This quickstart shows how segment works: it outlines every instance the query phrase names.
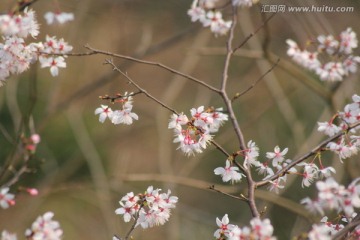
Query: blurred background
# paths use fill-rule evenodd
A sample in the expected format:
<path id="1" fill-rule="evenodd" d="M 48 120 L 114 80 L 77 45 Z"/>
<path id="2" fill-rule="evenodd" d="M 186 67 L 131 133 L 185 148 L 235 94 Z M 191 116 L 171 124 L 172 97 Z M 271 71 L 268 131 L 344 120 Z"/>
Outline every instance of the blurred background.
<path id="1" fill-rule="evenodd" d="M 36 198 L 20 193 L 16 199 L 17 205 L 6 210 L 0 209 L 0 229 L 18 233 L 19 239 L 36 217 L 47 211 L 53 211 L 64 231 L 64 239 L 111 239 L 114 233 L 124 237 L 131 224 L 124 224 L 122 218 L 114 213 L 122 196 L 131 191 L 135 193 L 144 192 L 149 184 L 165 190 L 170 189 L 179 199 L 178 207 L 173 211 L 169 222 L 162 226 L 146 230 L 138 229 L 133 233 L 134 239 L 170 239 L 174 240 L 197 239 L 212 239 L 216 226 L 215 219 L 228 213 L 231 222 L 242 226 L 249 224 L 250 212 L 246 204 L 206 189 L 212 184 L 227 192 L 237 195 L 245 191 L 245 182 L 233 185 L 223 185 L 220 178 L 212 174 L 215 168 L 224 165 L 225 157 L 211 145 L 204 153 L 188 157 L 184 156 L 173 142 L 173 132 L 166 127 L 171 113 L 142 95 L 134 96 L 134 110 L 140 119 L 129 126 L 112 124 L 108 121 L 101 125 L 93 111 L 102 104 L 109 105 L 97 97 L 101 95 L 137 91 L 125 79 L 103 64 L 106 56 L 94 55 L 83 57 L 67 57 L 67 69 L 61 69 L 58 77 L 53 78 L 47 70 L 34 65 L 26 73 L 11 77 L 0 90 L 0 166 L 10 159 L 17 147 L 12 140 L 18 139 L 20 133 L 29 134 L 23 123 L 42 136 L 35 159 L 31 163 L 36 172 L 27 174 L 10 190 L 14 193 L 19 186 L 37 187 L 41 192 Z M 239 10 L 239 20 L 235 36 L 235 44 L 241 43 L 250 33 L 254 32 L 271 13 L 261 13 L 261 5 L 314 6 L 353 6 L 355 11 L 347 13 L 278 13 L 236 53 L 230 65 L 228 91 L 230 96 L 243 91 L 258 79 L 280 58 L 279 65 L 250 91 L 234 102 L 234 108 L 247 141 L 252 140 L 260 147 L 260 160 L 277 145 L 281 148 L 289 147 L 288 158 L 293 159 L 307 152 L 325 137 L 317 132 L 317 121 L 326 121 L 347 102 L 354 93 L 359 93 L 359 73 L 338 84 L 323 83 L 313 74 L 293 64 L 287 54 L 286 39 L 290 38 L 301 44 L 321 34 L 337 35 L 349 26 L 360 35 L 360 3 L 356 1 L 260 0 L 260 4 Z M 154 1 L 138 0 L 96 0 L 51 1 L 39 0 L 31 7 L 36 11 L 41 27 L 37 41 L 43 41 L 46 35 L 62 37 L 74 47 L 74 52 L 86 52 L 84 45 L 88 44 L 95 48 L 158 62 L 198 78 L 219 88 L 224 64 L 226 37 L 216 37 L 206 28 L 191 22 L 187 13 L 192 1 L 158 0 Z M 189 113 L 189 109 L 200 105 L 219 107 L 225 106 L 218 95 L 185 79 L 156 67 L 115 59 L 115 63 L 133 79 L 150 93 L 179 112 Z M 260 189 L 257 194 L 259 210 L 266 209 L 265 216 L 270 218 L 275 228 L 275 235 L 282 239 L 287 239 L 309 229 L 316 217 L 306 213 L 299 204 L 301 199 L 314 196 L 314 186 L 302 190 L 300 177 L 290 177 L 289 183 L 279 195 Z M 341 165 L 336 156 L 324 155 L 324 164 L 336 166 L 336 178 L 346 184 L 360 175 L 358 155 Z M 214 138 L 229 152 L 238 151 L 238 144 L 230 123 L 226 123 Z M 67 24 L 47 26 L 43 16 L 45 12 L 58 10 L 75 13 L 75 20 Z M 3 0 L 0 4 L 0 12 L 7 12 L 15 1 Z M 224 9 L 224 18 L 230 18 L 230 11 Z"/>

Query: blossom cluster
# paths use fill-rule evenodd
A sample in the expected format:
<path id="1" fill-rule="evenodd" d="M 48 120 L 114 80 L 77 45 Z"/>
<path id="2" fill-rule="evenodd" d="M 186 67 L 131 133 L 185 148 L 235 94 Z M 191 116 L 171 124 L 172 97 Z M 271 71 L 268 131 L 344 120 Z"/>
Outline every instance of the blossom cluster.
<path id="1" fill-rule="evenodd" d="M 3 37 L 4 42 L 0 44 L 0 87 L 11 74 L 19 74 L 27 70 L 31 64 L 35 62 L 39 59 L 42 67 L 50 67 L 50 71 L 53 76 L 58 76 L 58 68 L 65 68 L 66 64 L 63 56 L 52 57 L 52 54 L 65 54 L 72 50 L 72 47 L 66 43 L 63 39 L 58 40 L 54 37 L 47 37 L 45 42 L 32 42 L 27 44 L 24 39 L 30 36 L 34 38 L 39 34 L 39 25 L 36 19 L 35 13 L 33 10 L 25 9 L 24 13 L 15 15 L 9 14 L 0 15 L 0 32 Z"/>
<path id="2" fill-rule="evenodd" d="M 343 131 L 348 131 L 349 125 L 358 123 L 360 120 L 360 96 L 355 94 L 352 97 L 353 102 L 345 106 L 344 110 L 335 115 L 330 121 L 326 122 L 318 122 L 318 131 L 322 132 L 330 137 Z M 341 161 L 354 155 L 357 154 L 360 147 L 360 136 L 356 134 L 360 127 L 355 127 L 349 131 L 345 134 L 341 136 L 335 141 L 330 142 L 327 144 L 327 148 L 338 155 Z M 338 120 L 339 122 L 337 125 L 334 120 Z"/>
<path id="3" fill-rule="evenodd" d="M 56 221 L 52 219 L 54 215 L 52 212 L 46 212 L 44 215 L 40 216 L 32 223 L 31 228 L 25 231 L 25 235 L 26 239 L 33 240 L 59 240 L 62 238 L 63 232 L 60 226 L 59 222 Z M 17 238 L 16 234 L 9 233 L 8 231 L 4 230 L 1 235 L 1 240 L 17 240 Z"/>
<path id="4" fill-rule="evenodd" d="M 313 212 L 315 211 L 324 216 L 325 210 L 337 210 L 338 213 L 343 213 L 347 219 L 351 219 L 355 212 L 355 208 L 360 208 L 360 186 L 359 184 L 360 178 L 355 179 L 354 181 L 349 184 L 347 188 L 344 186 L 337 183 L 334 179 L 330 177 L 323 181 L 317 181 L 316 186 L 318 190 L 318 197 L 314 200 L 309 199 L 311 198 L 306 198 L 301 201 L 307 208 Z"/>
<path id="5" fill-rule="evenodd" d="M 345 227 L 344 224 L 348 223 L 350 219 L 344 218 L 343 217 L 340 221 L 344 223 L 340 223 L 338 219 L 334 222 L 328 221 L 328 216 L 327 218 L 326 216 L 321 219 L 320 224 L 315 224 L 313 225 L 311 230 L 308 234 L 308 236 L 309 240 L 329 240 L 333 239 L 332 236 L 333 236 L 340 231 Z M 360 226 L 356 226 L 355 229 L 347 234 L 346 239 L 359 239 L 360 237 Z M 357 214 L 353 214 L 353 219 L 355 218 Z"/>
<path id="6" fill-rule="evenodd" d="M 232 24 L 232 21 L 224 21 L 221 11 L 215 10 L 218 4 L 219 0 L 194 0 L 191 7 L 188 11 L 188 15 L 191 17 L 191 21 L 194 22 L 198 21 L 202 23 L 203 27 L 209 27 L 212 32 L 216 35 L 225 35 L 229 30 Z M 232 4 L 235 6 L 244 6 L 251 7 L 253 3 L 253 0 L 232 0 Z"/>
<path id="7" fill-rule="evenodd" d="M 253 218 L 250 222 L 250 227 L 246 226 L 241 228 L 236 225 L 230 224 L 230 222 L 227 214 L 225 214 L 221 220 L 217 217 L 216 221 L 218 228 L 214 233 L 214 237 L 218 240 L 237 240 L 241 239 L 248 240 L 268 240 L 277 239 L 271 235 L 273 235 L 273 227 L 271 224 L 269 219 L 265 219 L 261 220 L 260 218 Z"/>
<path id="8" fill-rule="evenodd" d="M 285 159 L 285 156 L 288 151 L 288 147 L 282 150 L 277 146 L 274 148 L 274 152 L 267 152 L 265 156 L 269 159 L 263 163 L 258 160 L 259 154 L 259 149 L 254 141 L 250 140 L 247 144 L 247 148 L 239 153 L 244 157 L 244 161 L 243 166 L 246 169 L 253 166 L 260 175 L 265 175 L 264 180 L 265 180 L 271 177 L 278 171 L 279 171 L 288 165 L 292 161 L 289 159 Z M 238 172 L 239 168 L 236 166 L 232 166 L 233 163 L 228 160 L 227 159 L 225 168 L 219 167 L 214 170 L 215 175 L 221 175 L 224 182 L 228 182 L 229 181 L 233 182 L 240 181 L 244 175 Z M 279 189 L 283 188 L 288 176 L 284 175 L 275 180 L 270 182 L 269 188 L 273 191 L 278 192 Z M 296 170 L 293 166 L 288 172 L 294 173 Z"/>
<path id="9" fill-rule="evenodd" d="M 311 42 L 315 46 L 315 50 L 301 49 L 296 42 L 290 39 L 286 41 L 289 47 L 287 53 L 296 63 L 318 75 L 322 81 L 341 81 L 349 75 L 357 72 L 358 65 L 360 62 L 360 56 L 353 55 L 353 50 L 358 47 L 358 42 L 356 34 L 351 28 L 348 28 L 340 34 L 338 39 L 331 35 L 319 35 L 315 41 Z"/>
<path id="10" fill-rule="evenodd" d="M 279 146 L 275 146 L 274 151 L 265 153 L 267 160 L 262 162 L 258 160 L 259 154 L 259 149 L 255 142 L 251 140 L 247 143 L 247 148 L 244 150 L 239 152 L 244 158 L 243 168 L 247 169 L 249 167 L 254 167 L 259 175 L 264 175 L 263 180 L 267 180 L 289 165 L 292 161 L 291 159 L 287 159 L 286 156 L 288 148 L 281 149 Z M 327 167 L 323 166 L 320 160 L 320 167 L 316 165 L 314 161 L 308 163 L 304 162 L 300 163 L 295 166 L 290 168 L 287 172 L 288 173 L 296 174 L 302 176 L 302 187 L 309 187 L 317 178 L 329 177 L 336 172 L 334 168 L 329 166 Z M 221 175 L 223 182 L 236 182 L 241 180 L 244 175 L 239 172 L 239 168 L 237 166 L 233 166 L 233 162 L 227 159 L 225 167 L 219 167 L 214 170 L 215 175 Z M 273 180 L 269 181 L 269 190 L 278 193 L 280 189 L 284 189 L 287 179 L 288 174 L 284 174 Z M 299 171 L 296 167 L 300 167 L 304 170 Z"/>
<path id="11" fill-rule="evenodd" d="M 228 115 L 223 113 L 223 109 L 221 108 L 215 109 L 211 108 L 205 109 L 203 105 L 197 108 L 193 108 L 190 110 L 191 118 L 188 118 L 184 113 L 178 114 L 174 114 L 172 115 L 167 128 L 174 130 L 175 137 L 174 142 L 180 142 L 179 148 L 187 155 L 192 155 L 196 153 L 200 153 L 206 148 L 208 144 L 212 139 L 211 133 L 217 132 L 219 128 L 224 122 L 228 120 Z"/>
<path id="12" fill-rule="evenodd" d="M 149 186 L 144 194 L 140 193 L 136 195 L 132 192 L 126 194 L 119 202 L 121 206 L 120 208 L 116 209 L 115 213 L 119 215 L 123 215 L 124 222 L 128 222 L 132 219 L 136 221 L 135 227 L 140 226 L 144 229 L 159 225 L 162 225 L 170 219 L 171 209 L 175 208 L 178 200 L 178 197 L 170 195 L 171 191 L 169 189 L 167 193 L 161 193 L 161 189 L 154 189 L 153 186 Z"/>
<path id="13" fill-rule="evenodd" d="M 102 124 L 108 118 L 112 123 L 116 125 L 119 124 L 131 125 L 132 124 L 134 119 L 138 121 L 138 116 L 136 113 L 132 112 L 133 104 L 133 99 L 132 97 L 133 93 L 128 94 L 126 91 L 123 95 L 118 94 L 119 99 L 118 97 L 116 100 L 112 100 L 113 103 L 117 103 L 121 104 L 121 108 L 118 110 L 113 110 L 109 107 L 107 105 L 103 105 L 95 110 L 95 115 L 99 115 L 99 120 Z"/>

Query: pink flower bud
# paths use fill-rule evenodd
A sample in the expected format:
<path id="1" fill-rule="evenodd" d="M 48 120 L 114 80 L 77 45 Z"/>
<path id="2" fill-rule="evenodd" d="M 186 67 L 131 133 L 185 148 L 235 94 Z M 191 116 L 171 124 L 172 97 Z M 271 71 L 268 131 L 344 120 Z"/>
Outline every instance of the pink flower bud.
<path id="1" fill-rule="evenodd" d="M 34 134 L 30 137 L 31 139 L 34 144 L 38 144 L 41 140 L 40 135 L 36 134 Z"/>
<path id="2" fill-rule="evenodd" d="M 26 190 L 31 196 L 35 196 L 38 195 L 39 192 L 38 191 L 36 188 L 27 188 Z"/>
<path id="3" fill-rule="evenodd" d="M 15 200 L 11 199 L 13 200 L 9 200 L 7 201 L 9 205 L 14 206 L 15 204 Z"/>

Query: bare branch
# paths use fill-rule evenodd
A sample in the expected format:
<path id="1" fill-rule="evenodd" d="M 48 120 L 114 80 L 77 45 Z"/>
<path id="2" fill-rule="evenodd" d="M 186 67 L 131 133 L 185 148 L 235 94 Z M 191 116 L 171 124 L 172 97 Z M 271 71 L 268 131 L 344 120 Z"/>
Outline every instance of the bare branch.
<path id="1" fill-rule="evenodd" d="M 256 30 L 248 35 L 237 47 L 233 49 L 233 52 L 235 52 L 243 46 L 256 34 L 273 18 L 276 14 L 277 13 L 274 13 L 264 21 Z"/>
<path id="2" fill-rule="evenodd" d="M 108 60 L 104 63 L 109 64 L 113 67 L 113 70 L 118 72 L 122 75 L 132 84 L 140 91 L 146 95 L 146 96 L 154 101 L 163 107 L 167 109 L 177 115 L 179 115 L 176 110 L 168 106 L 164 103 L 159 100 L 150 94 L 144 89 L 141 87 L 135 82 L 125 73 L 120 70 L 113 62 L 113 61 L 108 59 Z"/>
<path id="3" fill-rule="evenodd" d="M 128 56 L 113 53 L 96 49 L 91 47 L 88 45 L 84 46 L 92 52 L 85 53 L 85 55 L 101 54 L 109 56 L 116 58 L 124 59 L 135 62 L 148 65 L 155 66 L 162 68 L 170 72 L 188 79 L 193 82 L 203 86 L 212 91 L 218 93 L 220 92 L 220 90 L 196 78 L 189 75 L 176 70 L 165 65 L 161 63 L 143 60 Z M 68 54 L 68 56 L 83 56 L 80 54 Z"/>
<path id="4" fill-rule="evenodd" d="M 209 189 L 222 194 L 229 197 L 239 200 L 247 202 L 249 201 L 245 196 L 241 195 L 240 196 L 240 197 L 230 194 L 224 192 L 216 188 L 215 189 L 215 185 L 211 185 L 208 187 Z"/>

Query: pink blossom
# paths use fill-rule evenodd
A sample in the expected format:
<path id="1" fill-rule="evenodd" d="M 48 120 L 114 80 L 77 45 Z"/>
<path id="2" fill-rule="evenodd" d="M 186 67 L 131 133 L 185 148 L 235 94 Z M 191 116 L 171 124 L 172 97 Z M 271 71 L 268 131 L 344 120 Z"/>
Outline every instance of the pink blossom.
<path id="1" fill-rule="evenodd" d="M 10 193 L 9 192 L 10 189 L 7 187 L 0 189 L 0 207 L 4 209 L 6 209 L 13 205 L 15 205 L 15 199 L 14 201 L 15 195 Z"/>
<path id="2" fill-rule="evenodd" d="M 58 76 L 59 72 L 59 68 L 66 68 L 66 64 L 65 60 L 62 56 L 54 57 L 46 57 L 40 56 L 39 59 L 42 68 L 50 67 L 50 71 L 52 76 Z"/>
<path id="3" fill-rule="evenodd" d="M 34 223 L 33 222 L 31 228 L 26 230 L 25 234 L 29 239 L 30 235 L 32 239 L 41 240 L 59 240 L 62 238 L 63 232 L 60 226 L 59 222 L 55 221 L 52 219 L 54 215 L 52 212 L 47 212 L 43 215 L 38 217 Z"/>
<path id="4" fill-rule="evenodd" d="M 288 152 L 288 148 L 285 148 L 282 152 L 278 146 L 277 145 L 274 149 L 274 152 L 268 152 L 267 151 L 266 156 L 268 159 L 272 159 L 272 163 L 274 167 L 277 166 L 283 162 L 285 158 L 284 157 L 287 152 Z"/>
<path id="5" fill-rule="evenodd" d="M 239 168 L 235 166 L 231 166 L 231 164 L 229 160 L 226 160 L 226 164 L 225 168 L 221 167 L 216 168 L 214 171 L 215 175 L 221 175 L 222 177 L 223 182 L 229 182 L 227 181 L 235 182 L 240 181 L 242 177 L 242 176 L 246 176 L 238 172 L 239 170 Z"/>
<path id="6" fill-rule="evenodd" d="M 102 124 L 106 119 L 107 118 L 112 119 L 113 113 L 112 109 L 105 105 L 101 105 L 101 107 L 96 109 L 95 111 L 95 115 L 99 115 L 99 120 Z"/>
<path id="7" fill-rule="evenodd" d="M 344 53 L 346 54 L 350 54 L 352 53 L 354 48 L 357 48 L 358 44 L 358 42 L 356 34 L 351 28 L 347 28 L 347 30 L 343 31 L 340 35 L 340 40 L 341 38 L 339 51 Z"/>
<path id="8" fill-rule="evenodd" d="M 318 126 L 319 126 L 317 130 L 320 132 L 324 132 L 327 135 L 331 137 L 332 136 L 333 136 L 342 130 L 341 128 L 331 122 L 318 122 Z"/>

